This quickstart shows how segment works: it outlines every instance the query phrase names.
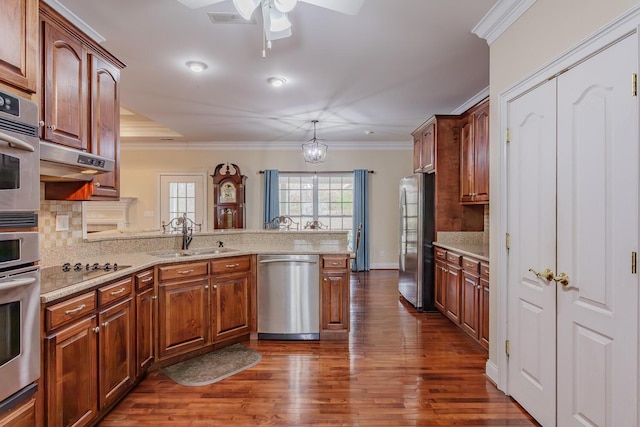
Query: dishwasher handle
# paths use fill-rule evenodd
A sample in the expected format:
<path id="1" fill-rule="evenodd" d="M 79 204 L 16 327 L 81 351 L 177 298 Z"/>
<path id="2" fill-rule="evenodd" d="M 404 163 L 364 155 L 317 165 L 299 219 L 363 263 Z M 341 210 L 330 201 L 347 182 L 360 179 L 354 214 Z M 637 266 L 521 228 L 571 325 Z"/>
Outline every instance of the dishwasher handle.
<path id="1" fill-rule="evenodd" d="M 274 259 L 260 260 L 259 262 L 260 264 L 277 263 L 284 263 L 282 262 L 291 263 L 301 263 L 316 264 L 319 262 L 315 260 L 296 259 L 278 258 Z"/>

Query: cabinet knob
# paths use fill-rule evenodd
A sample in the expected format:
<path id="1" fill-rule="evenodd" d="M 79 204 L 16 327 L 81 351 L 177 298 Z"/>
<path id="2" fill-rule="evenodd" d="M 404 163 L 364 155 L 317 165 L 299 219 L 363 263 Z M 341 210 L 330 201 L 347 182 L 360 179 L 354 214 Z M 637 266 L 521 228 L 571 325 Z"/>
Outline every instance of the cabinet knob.
<path id="1" fill-rule="evenodd" d="M 159 297 L 157 295 L 153 295 L 151 298 L 154 300 L 155 300 Z"/>
<path id="2" fill-rule="evenodd" d="M 209 287 L 210 286 L 206 285 L 205 284 L 204 289 L 208 289 Z"/>
<path id="3" fill-rule="evenodd" d="M 102 322 L 102 327 L 105 328 L 109 325 L 109 322 L 107 321 L 103 323 Z"/>
<path id="4" fill-rule="evenodd" d="M 92 329 L 94 333 L 99 333 L 100 329 L 100 327 L 98 326 L 94 328 L 92 328 Z"/>
<path id="5" fill-rule="evenodd" d="M 48 125 L 47 128 L 51 130 L 55 130 L 56 128 L 56 126 L 54 125 Z"/>
<path id="6" fill-rule="evenodd" d="M 41 120 L 38 122 L 39 127 L 40 126 L 44 126 L 45 124 L 45 122 Z"/>
<path id="7" fill-rule="evenodd" d="M 218 286 L 217 285 L 213 285 L 213 289 L 217 289 Z"/>
<path id="8" fill-rule="evenodd" d="M 96 187 L 100 187 L 101 186 L 99 182 L 94 182 L 94 186 Z"/>

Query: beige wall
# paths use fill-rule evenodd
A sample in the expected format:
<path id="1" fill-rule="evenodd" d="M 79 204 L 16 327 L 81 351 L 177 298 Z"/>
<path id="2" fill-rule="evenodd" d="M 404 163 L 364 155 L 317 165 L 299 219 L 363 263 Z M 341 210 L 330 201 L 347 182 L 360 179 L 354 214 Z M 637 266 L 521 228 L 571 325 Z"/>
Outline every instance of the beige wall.
<path id="1" fill-rule="evenodd" d="M 129 211 L 130 227 L 154 227 L 158 225 L 158 172 L 206 172 L 208 197 L 211 193 L 211 176 L 216 165 L 222 163 L 233 163 L 239 166 L 243 174 L 247 176 L 246 188 L 247 196 L 247 228 L 256 229 L 262 227 L 263 200 L 262 196 L 263 176 L 257 172 L 266 169 L 278 169 L 284 171 L 343 171 L 357 169 L 367 169 L 376 171 L 370 177 L 370 259 L 372 268 L 397 268 L 398 234 L 398 184 L 400 178 L 412 172 L 412 147 L 410 139 L 400 150 L 332 150 L 330 145 L 326 162 L 317 165 L 305 164 L 300 149 L 280 150 L 254 150 L 174 149 L 128 149 L 124 143 L 121 152 L 121 196 L 136 198 Z M 209 228 L 211 228 L 211 203 L 209 199 Z M 145 211 L 154 213 L 153 217 L 144 216 Z"/>
<path id="2" fill-rule="evenodd" d="M 490 46 L 490 95 L 492 100 L 491 109 L 491 195 L 491 230 L 499 230 L 500 219 L 499 198 L 492 195 L 498 195 L 501 187 L 500 179 L 500 144 L 503 139 L 499 131 L 499 95 L 587 37 L 637 4 L 636 0 L 537 0 L 535 4 L 513 25 Z M 496 273 L 492 277 L 492 287 L 500 286 L 496 281 L 498 269 L 498 249 L 503 243 L 503 238 L 496 233 L 491 234 L 491 261 L 492 271 Z M 492 338 L 497 335 L 495 293 L 492 292 L 490 329 Z M 503 346 L 491 339 L 490 360 L 497 360 L 497 350 Z"/>

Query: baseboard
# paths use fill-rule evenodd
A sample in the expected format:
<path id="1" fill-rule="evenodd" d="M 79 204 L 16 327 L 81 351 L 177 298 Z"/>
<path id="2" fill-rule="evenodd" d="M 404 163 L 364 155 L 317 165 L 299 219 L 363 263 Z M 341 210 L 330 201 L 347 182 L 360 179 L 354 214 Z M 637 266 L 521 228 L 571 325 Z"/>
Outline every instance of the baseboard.
<path id="1" fill-rule="evenodd" d="M 485 372 L 486 376 L 495 384 L 498 389 L 499 380 L 498 382 L 499 376 L 499 374 L 497 365 L 493 363 L 490 359 L 488 359 L 485 366 Z"/>

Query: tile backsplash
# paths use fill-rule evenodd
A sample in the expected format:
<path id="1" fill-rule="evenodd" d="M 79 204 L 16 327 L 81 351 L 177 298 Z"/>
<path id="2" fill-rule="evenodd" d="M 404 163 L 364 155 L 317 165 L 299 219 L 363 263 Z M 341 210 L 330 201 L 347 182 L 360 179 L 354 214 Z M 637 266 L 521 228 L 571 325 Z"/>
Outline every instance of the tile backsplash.
<path id="1" fill-rule="evenodd" d="M 47 249 L 71 246 L 83 242 L 82 215 L 82 202 L 74 201 L 55 201 L 45 200 L 41 198 L 40 205 L 40 210 L 38 213 L 38 230 L 40 234 L 40 247 L 41 251 Z M 69 226 L 67 231 L 56 231 L 56 217 L 59 215 L 66 215 L 69 219 Z M 42 187 L 40 194 L 44 196 L 44 190 Z"/>

